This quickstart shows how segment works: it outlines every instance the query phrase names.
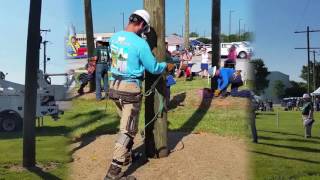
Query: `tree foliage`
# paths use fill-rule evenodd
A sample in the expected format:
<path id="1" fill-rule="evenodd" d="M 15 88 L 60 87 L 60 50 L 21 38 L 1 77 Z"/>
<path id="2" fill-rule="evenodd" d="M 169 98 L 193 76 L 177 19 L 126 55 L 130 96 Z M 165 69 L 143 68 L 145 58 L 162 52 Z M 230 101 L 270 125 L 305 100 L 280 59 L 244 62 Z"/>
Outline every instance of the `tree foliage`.
<path id="1" fill-rule="evenodd" d="M 192 37 L 199 37 L 199 34 L 195 32 L 191 32 L 189 36 Z"/>
<path id="2" fill-rule="evenodd" d="M 205 44 L 207 44 L 211 43 L 211 39 L 200 37 L 202 38 L 195 39 Z"/>
<path id="3" fill-rule="evenodd" d="M 276 80 L 275 82 L 274 80 L 273 89 L 273 95 L 278 98 L 280 99 L 284 97 L 285 95 L 285 86 L 281 80 Z"/>
<path id="4" fill-rule="evenodd" d="M 302 82 L 300 82 L 290 81 L 291 86 L 290 88 L 286 88 L 285 91 L 285 97 L 302 97 L 302 96 L 307 90 L 307 84 Z"/>
<path id="5" fill-rule="evenodd" d="M 315 65 L 316 79 L 316 86 L 315 90 L 320 84 L 320 64 L 319 62 L 315 64 L 316 66 Z M 303 66 L 302 68 L 300 77 L 307 82 L 308 81 L 307 74 L 308 73 L 308 69 L 307 65 Z M 311 79 L 310 83 L 311 85 L 311 89 L 313 89 L 313 64 L 315 63 L 311 62 L 310 63 L 310 75 Z"/>
<path id="6" fill-rule="evenodd" d="M 251 32 L 244 32 L 246 33 L 242 33 L 240 38 L 238 34 L 231 34 L 230 36 L 223 34 L 221 34 L 221 41 L 224 42 L 232 42 L 247 41 L 253 41 L 253 36 L 255 35 Z"/>
<path id="7" fill-rule="evenodd" d="M 268 86 L 269 84 L 269 80 L 267 80 L 267 76 L 268 76 L 270 72 L 269 72 L 267 67 L 265 65 L 263 60 L 261 59 L 255 59 L 250 62 L 254 65 L 255 85 L 254 91 L 257 95 L 261 95 Z"/>

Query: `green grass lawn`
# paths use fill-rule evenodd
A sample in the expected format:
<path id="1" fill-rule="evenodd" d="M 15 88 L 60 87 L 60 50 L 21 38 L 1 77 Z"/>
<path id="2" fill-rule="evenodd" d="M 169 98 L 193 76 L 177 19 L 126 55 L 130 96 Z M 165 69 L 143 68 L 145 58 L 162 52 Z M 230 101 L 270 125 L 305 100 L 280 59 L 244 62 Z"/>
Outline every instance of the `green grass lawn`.
<path id="1" fill-rule="evenodd" d="M 68 175 L 68 163 L 72 161 L 71 155 L 73 150 L 69 148 L 70 143 L 79 141 L 84 137 L 93 137 L 103 134 L 113 134 L 117 132 L 119 124 L 119 118 L 117 115 L 115 107 L 112 102 L 107 101 L 107 109 L 105 109 L 106 105 L 105 101 L 98 102 L 91 98 L 81 97 L 72 101 L 72 108 L 66 112 L 59 121 L 53 121 L 48 118 L 45 119 L 45 126 L 37 129 L 36 147 L 37 155 L 37 162 L 41 167 L 45 167 L 45 171 L 38 169 L 28 171 L 20 168 L 22 157 L 22 142 L 21 133 L 0 133 L 0 180 L 4 179 L 8 180 L 15 179 L 67 179 Z M 200 96 L 195 95 L 191 98 L 186 99 L 182 102 L 183 106 L 177 106 L 168 112 L 169 126 L 170 130 L 189 132 L 195 131 L 216 133 L 220 135 L 239 137 L 243 137 L 245 131 L 247 114 L 245 105 L 247 101 L 243 99 L 233 98 L 223 101 L 234 101 L 233 105 L 206 106 L 205 103 L 198 103 Z M 171 88 L 172 97 L 180 97 L 184 94 L 188 96 L 191 93 L 196 93 L 200 87 L 208 87 L 207 79 L 197 79 L 190 81 L 178 80 L 178 84 Z M 144 122 L 144 104 L 140 116 L 140 130 L 143 126 Z M 199 108 L 200 104 L 203 107 Z"/>
<path id="2" fill-rule="evenodd" d="M 320 120 L 320 113 L 316 113 L 315 119 L 318 120 L 314 124 L 312 132 L 314 138 L 308 139 L 304 139 L 304 130 L 302 124 L 301 116 L 300 112 L 295 111 L 291 112 L 281 111 L 280 109 L 279 114 L 279 127 L 277 127 L 276 112 L 264 113 L 258 113 L 256 121 L 259 139 L 259 144 L 251 144 L 250 150 L 251 152 L 251 169 L 253 169 L 253 179 L 282 179 L 304 179 L 302 180 L 311 179 L 320 179 Z"/>

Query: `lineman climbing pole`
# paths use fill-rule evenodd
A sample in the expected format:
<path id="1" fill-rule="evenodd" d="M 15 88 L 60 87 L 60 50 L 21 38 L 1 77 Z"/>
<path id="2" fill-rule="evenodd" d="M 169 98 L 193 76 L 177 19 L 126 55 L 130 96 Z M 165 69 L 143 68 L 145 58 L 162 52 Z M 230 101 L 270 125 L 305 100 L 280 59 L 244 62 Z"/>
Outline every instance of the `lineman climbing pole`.
<path id="1" fill-rule="evenodd" d="M 190 36 L 189 29 L 189 14 L 190 10 L 189 5 L 189 0 L 185 0 L 185 26 L 184 41 L 184 46 L 185 48 L 189 48 L 190 47 L 189 44 L 189 34 Z"/>
<path id="2" fill-rule="evenodd" d="M 212 0 L 212 29 L 211 33 L 212 45 L 212 67 L 216 66 L 217 68 L 217 70 L 220 66 L 220 42 L 221 23 L 221 4 L 220 0 Z M 211 80 L 211 89 L 214 90 L 217 88 L 217 80 L 214 76 Z"/>
<path id="3" fill-rule="evenodd" d="M 37 79 L 39 67 L 39 52 L 41 40 L 40 35 L 41 8 L 42 1 L 40 0 L 30 0 L 29 18 L 28 31 L 27 43 L 26 60 L 25 83 L 24 115 L 23 124 L 23 167 L 34 167 L 36 162 L 35 153 L 36 155 L 35 142 L 35 127 L 36 111 L 37 89 Z"/>
<path id="4" fill-rule="evenodd" d="M 85 24 L 86 34 L 87 46 L 88 58 L 89 58 L 93 57 L 94 47 L 94 40 L 93 29 L 92 12 L 91 0 L 84 0 L 84 6 Z M 90 91 L 94 91 L 95 89 L 95 79 L 92 79 L 90 82 Z"/>
<path id="5" fill-rule="evenodd" d="M 167 114 L 165 109 L 156 120 L 146 127 L 145 136 L 146 153 L 147 157 L 154 158 L 159 158 L 168 156 L 167 133 Z M 157 41 L 156 46 L 153 50 L 156 59 L 163 61 L 165 60 L 165 51 L 166 53 L 165 44 L 165 0 L 144 0 L 144 8 L 149 12 L 151 17 L 151 26 L 154 29 L 157 36 L 155 40 Z M 145 105 L 146 108 L 145 113 L 145 123 L 148 124 L 153 118 L 156 112 L 159 108 L 161 103 L 163 103 L 165 95 L 165 76 L 159 82 L 156 88 L 159 93 L 153 94 L 146 98 Z M 146 78 L 145 82 L 146 90 L 147 92 L 150 88 L 154 81 L 158 77 L 146 72 Z"/>

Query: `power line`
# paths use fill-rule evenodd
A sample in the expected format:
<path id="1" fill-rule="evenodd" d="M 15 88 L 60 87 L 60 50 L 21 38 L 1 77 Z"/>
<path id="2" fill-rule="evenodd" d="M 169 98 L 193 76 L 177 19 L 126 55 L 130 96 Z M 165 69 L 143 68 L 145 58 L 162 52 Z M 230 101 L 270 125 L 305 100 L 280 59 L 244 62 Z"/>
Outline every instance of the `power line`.
<path id="1" fill-rule="evenodd" d="M 320 49 L 320 48 L 311 48 L 310 45 L 310 33 L 313 32 L 320 32 L 320 30 L 310 30 L 309 26 L 307 26 L 307 30 L 305 31 L 296 31 L 293 33 L 300 33 L 298 34 L 302 33 L 306 33 L 307 35 L 307 48 L 294 48 L 297 49 L 307 49 L 308 60 L 307 65 L 308 65 L 307 68 L 307 79 L 308 89 L 308 93 L 310 93 L 311 87 L 310 80 L 311 82 L 310 75 L 310 49 Z"/>
<path id="2" fill-rule="evenodd" d="M 309 6 L 311 0 L 308 0 L 305 5 L 304 10 L 303 8 L 302 15 L 299 17 L 301 17 L 299 21 L 298 22 L 297 26 L 295 27 L 298 28 L 299 27 L 302 21 L 305 17 L 305 15 Z"/>

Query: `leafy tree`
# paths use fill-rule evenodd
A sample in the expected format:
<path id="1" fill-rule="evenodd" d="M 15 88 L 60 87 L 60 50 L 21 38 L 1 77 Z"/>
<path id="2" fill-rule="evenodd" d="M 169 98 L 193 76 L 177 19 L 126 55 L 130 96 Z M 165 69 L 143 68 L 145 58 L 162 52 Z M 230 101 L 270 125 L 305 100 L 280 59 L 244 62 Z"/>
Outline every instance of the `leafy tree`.
<path id="1" fill-rule="evenodd" d="M 265 88 L 267 88 L 269 84 L 269 80 L 266 79 L 270 72 L 269 72 L 267 67 L 265 65 L 263 60 L 261 59 L 255 59 L 250 62 L 253 64 L 254 68 L 254 74 L 256 79 L 255 80 L 255 85 L 254 92 L 258 95 L 262 94 L 263 93 Z"/>
<path id="2" fill-rule="evenodd" d="M 302 96 L 307 90 L 307 84 L 302 82 L 300 82 L 290 81 L 291 86 L 290 88 L 286 88 L 285 91 L 285 97 L 302 97 Z"/>
<path id="3" fill-rule="evenodd" d="M 195 32 L 191 32 L 189 36 L 192 37 L 199 37 L 199 34 Z"/>
<path id="4" fill-rule="evenodd" d="M 316 75 L 316 87 L 317 89 L 320 84 L 320 64 L 319 62 L 315 64 L 316 66 L 315 65 Z M 303 66 L 302 68 L 300 77 L 307 82 L 308 80 L 307 76 L 308 70 L 307 65 Z M 313 89 L 313 64 L 315 63 L 311 62 L 310 63 L 310 75 L 311 79 L 310 83 L 311 85 L 311 89 Z"/>
<path id="5" fill-rule="evenodd" d="M 276 80 L 278 81 L 274 81 L 273 88 L 273 95 L 278 98 L 279 98 L 279 99 L 284 97 L 285 95 L 285 86 L 281 80 Z"/>
<path id="6" fill-rule="evenodd" d="M 205 44 L 207 44 L 211 43 L 211 39 L 205 38 L 204 38 L 200 37 L 202 38 L 195 39 Z"/>
<path id="7" fill-rule="evenodd" d="M 178 33 L 174 33 L 171 35 L 179 36 L 181 35 L 176 34 Z"/>

